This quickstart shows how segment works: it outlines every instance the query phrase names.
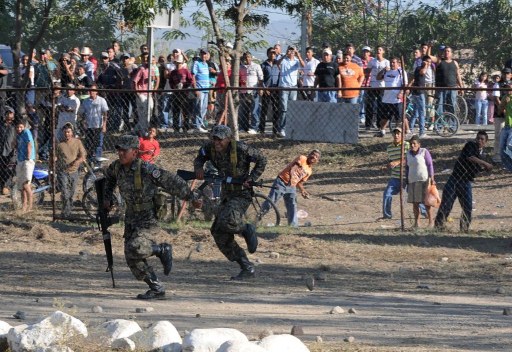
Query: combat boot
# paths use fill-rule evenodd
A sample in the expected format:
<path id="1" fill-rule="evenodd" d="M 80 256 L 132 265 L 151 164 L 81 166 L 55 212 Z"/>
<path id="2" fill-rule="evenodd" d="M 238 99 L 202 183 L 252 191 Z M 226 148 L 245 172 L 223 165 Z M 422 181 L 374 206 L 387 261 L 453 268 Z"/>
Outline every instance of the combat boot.
<path id="1" fill-rule="evenodd" d="M 244 238 L 247 245 L 248 252 L 252 254 L 256 252 L 258 244 L 258 239 L 256 235 L 256 229 L 255 225 L 247 223 L 241 233 Z"/>
<path id="2" fill-rule="evenodd" d="M 149 274 L 151 275 L 145 277 L 144 280 L 148 285 L 150 289 L 146 293 L 137 295 L 137 299 L 145 300 L 158 299 L 164 299 L 165 297 L 165 290 L 163 286 L 158 280 L 158 279 L 154 273 Z"/>
<path id="3" fill-rule="evenodd" d="M 242 269 L 238 275 L 236 276 L 231 277 L 231 280 L 241 281 L 254 278 L 255 274 L 255 270 L 253 265 L 248 259 L 245 255 L 238 259 L 237 261 Z"/>
<path id="4" fill-rule="evenodd" d="M 168 276 L 171 271 L 172 267 L 172 248 L 171 244 L 163 243 L 159 245 L 153 245 L 152 250 L 153 248 L 153 255 L 157 256 L 160 260 L 164 268 L 164 274 Z"/>

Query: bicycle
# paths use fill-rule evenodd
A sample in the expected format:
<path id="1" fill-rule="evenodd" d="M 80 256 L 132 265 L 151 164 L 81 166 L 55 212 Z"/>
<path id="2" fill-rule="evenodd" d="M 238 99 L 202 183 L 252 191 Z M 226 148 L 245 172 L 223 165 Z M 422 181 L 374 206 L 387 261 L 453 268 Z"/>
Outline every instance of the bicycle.
<path id="1" fill-rule="evenodd" d="M 109 160 L 108 158 L 100 157 L 95 157 L 96 165 L 91 165 L 86 159 L 82 166 L 85 173 L 82 182 L 82 189 L 84 193 L 90 189 L 90 188 L 94 188 L 94 181 L 105 176 L 105 170 L 101 167 L 101 163 Z"/>
<path id="2" fill-rule="evenodd" d="M 255 188 L 272 186 L 263 186 L 262 182 L 253 182 L 249 185 L 252 198 L 251 203 L 244 215 L 244 222 L 254 224 L 256 227 L 261 226 L 270 227 L 279 226 L 281 218 L 280 212 L 275 204 L 264 194 L 253 189 Z M 230 177 L 224 177 L 211 173 L 206 173 L 203 182 L 197 189 L 200 193 L 203 204 L 201 210 L 205 221 L 211 221 L 217 212 L 222 200 L 221 195 L 222 187 L 229 185 L 240 185 L 244 182 Z M 171 215 L 172 219 L 179 221 L 182 215 L 187 211 L 189 218 L 199 218 L 197 211 L 192 205 L 188 205 L 184 202 L 180 205 L 178 201 L 175 197 L 171 197 L 170 201 L 171 205 Z M 178 170 L 177 175 L 188 181 L 195 183 L 195 173 L 190 171 L 182 170 Z M 262 210 L 262 207 L 265 202 L 269 205 L 269 209 L 265 214 Z"/>
<path id="3" fill-rule="evenodd" d="M 434 111 L 434 118 L 433 129 L 436 134 L 442 137 L 450 137 L 456 134 L 459 128 L 460 124 L 459 120 L 455 114 L 448 112 L 443 112 L 441 115 L 435 108 L 435 104 L 429 104 L 425 106 L 425 111 Z M 414 113 L 414 108 L 413 104 L 410 100 L 407 104 L 405 115 L 410 122 Z M 389 127 L 391 132 L 397 127 L 399 127 L 400 121 L 396 120 L 391 120 L 389 123 Z"/>

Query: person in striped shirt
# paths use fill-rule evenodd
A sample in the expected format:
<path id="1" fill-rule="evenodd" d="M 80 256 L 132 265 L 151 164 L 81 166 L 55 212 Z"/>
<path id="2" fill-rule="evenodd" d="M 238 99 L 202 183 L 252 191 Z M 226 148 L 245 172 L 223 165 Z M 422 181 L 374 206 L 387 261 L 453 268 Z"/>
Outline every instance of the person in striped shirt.
<path id="1" fill-rule="evenodd" d="M 401 180 L 400 177 L 400 166 L 404 160 L 401 156 L 402 140 L 402 130 L 400 127 L 396 127 L 392 132 L 393 136 L 393 142 L 387 147 L 388 161 L 387 168 L 391 170 L 391 175 L 383 194 L 382 216 L 376 220 L 384 220 L 392 218 L 392 197 L 400 193 Z M 419 205 L 420 212 L 423 217 L 427 216 L 426 208 L 422 202 Z M 404 144 L 404 155 L 406 155 L 410 148 L 409 142 L 405 141 Z"/>

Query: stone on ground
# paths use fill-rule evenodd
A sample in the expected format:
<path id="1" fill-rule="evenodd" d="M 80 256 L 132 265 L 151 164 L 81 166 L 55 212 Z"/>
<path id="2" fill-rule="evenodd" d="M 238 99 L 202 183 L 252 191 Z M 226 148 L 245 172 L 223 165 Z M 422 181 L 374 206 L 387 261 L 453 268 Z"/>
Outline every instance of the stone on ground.
<path id="1" fill-rule="evenodd" d="M 183 341 L 182 350 L 184 352 L 216 352 L 222 344 L 228 341 L 239 342 L 247 342 L 248 340 L 246 336 L 238 330 L 229 328 L 213 328 L 211 329 L 195 329 L 185 336 Z"/>

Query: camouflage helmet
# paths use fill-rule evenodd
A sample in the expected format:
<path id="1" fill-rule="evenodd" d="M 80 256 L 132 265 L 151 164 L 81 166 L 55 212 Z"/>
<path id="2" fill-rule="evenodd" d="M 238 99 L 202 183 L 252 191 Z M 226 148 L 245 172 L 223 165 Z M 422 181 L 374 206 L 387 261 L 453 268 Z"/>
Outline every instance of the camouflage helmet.
<path id="1" fill-rule="evenodd" d="M 221 139 L 230 138 L 232 137 L 232 133 L 231 128 L 226 125 L 216 125 L 218 126 L 214 126 L 211 132 L 211 138 L 216 137 Z"/>
<path id="2" fill-rule="evenodd" d="M 125 149 L 123 150 L 132 149 L 138 149 L 140 145 L 138 137 L 133 135 L 124 135 L 120 137 L 116 145 L 115 146 L 116 149 Z"/>

